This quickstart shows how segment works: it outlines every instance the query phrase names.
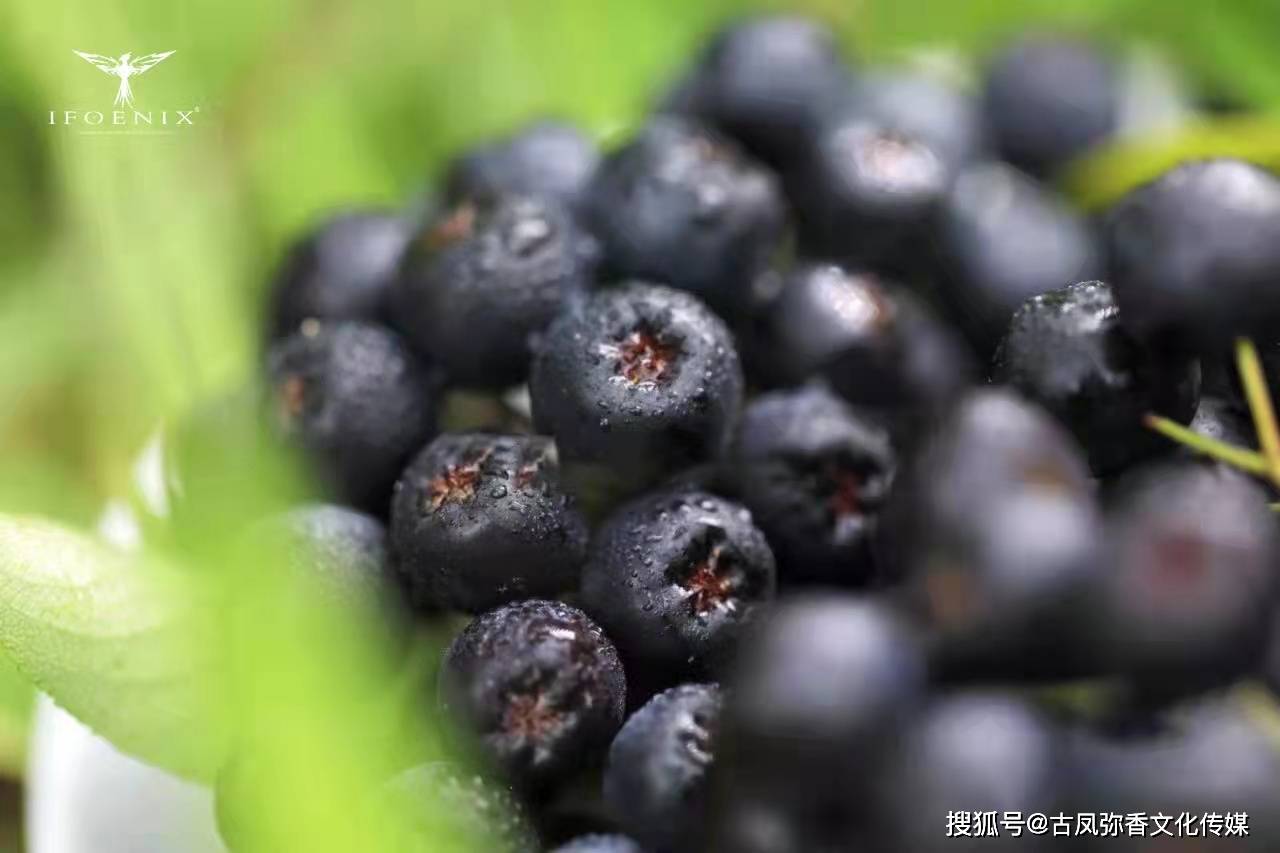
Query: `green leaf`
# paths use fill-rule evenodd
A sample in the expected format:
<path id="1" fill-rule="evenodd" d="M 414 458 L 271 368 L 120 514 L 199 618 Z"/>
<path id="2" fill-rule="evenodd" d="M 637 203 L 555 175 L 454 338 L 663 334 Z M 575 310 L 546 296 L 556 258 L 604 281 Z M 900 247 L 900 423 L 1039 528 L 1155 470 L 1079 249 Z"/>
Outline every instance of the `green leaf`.
<path id="1" fill-rule="evenodd" d="M 0 652 L 0 777 L 20 778 L 24 769 L 26 754 L 26 744 L 34 703 L 35 694 L 32 685 L 16 668 L 8 657 Z"/>
<path id="2" fill-rule="evenodd" d="M 190 778 L 210 779 L 223 755 L 215 691 L 221 679 L 210 641 L 208 613 L 191 586 L 171 571 L 107 547 L 87 537 L 37 518 L 0 517 L 0 643 L 25 675 L 74 716 L 129 754 Z"/>

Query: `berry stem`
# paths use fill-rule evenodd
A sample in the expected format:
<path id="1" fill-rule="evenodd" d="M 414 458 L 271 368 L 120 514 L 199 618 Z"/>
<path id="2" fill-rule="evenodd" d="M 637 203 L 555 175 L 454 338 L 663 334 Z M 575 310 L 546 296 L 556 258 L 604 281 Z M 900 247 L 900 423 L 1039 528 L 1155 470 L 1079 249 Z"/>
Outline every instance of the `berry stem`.
<path id="1" fill-rule="evenodd" d="M 1238 338 L 1236 344 L 1236 360 L 1248 404 L 1261 445 L 1262 453 L 1268 464 L 1268 474 L 1273 483 L 1280 485 L 1280 431 L 1262 367 L 1255 346 L 1248 338 Z"/>
<path id="2" fill-rule="evenodd" d="M 1265 477 L 1272 477 L 1272 470 L 1267 459 L 1261 453 L 1203 436 L 1168 418 L 1149 413 L 1144 419 L 1145 426 L 1197 452 L 1254 475 Z"/>

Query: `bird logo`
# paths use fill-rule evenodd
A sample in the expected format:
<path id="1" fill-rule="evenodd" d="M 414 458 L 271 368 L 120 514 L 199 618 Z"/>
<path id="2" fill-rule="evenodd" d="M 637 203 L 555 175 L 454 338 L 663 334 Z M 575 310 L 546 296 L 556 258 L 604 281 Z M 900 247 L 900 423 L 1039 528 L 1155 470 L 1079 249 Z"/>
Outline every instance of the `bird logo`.
<path id="1" fill-rule="evenodd" d="M 114 104 L 116 106 L 133 107 L 133 100 L 130 79 L 149 70 L 177 51 L 170 51 L 150 54 L 134 59 L 131 53 L 126 53 L 117 58 L 78 51 L 72 51 L 77 55 L 107 74 L 118 77 L 120 81 Z"/>

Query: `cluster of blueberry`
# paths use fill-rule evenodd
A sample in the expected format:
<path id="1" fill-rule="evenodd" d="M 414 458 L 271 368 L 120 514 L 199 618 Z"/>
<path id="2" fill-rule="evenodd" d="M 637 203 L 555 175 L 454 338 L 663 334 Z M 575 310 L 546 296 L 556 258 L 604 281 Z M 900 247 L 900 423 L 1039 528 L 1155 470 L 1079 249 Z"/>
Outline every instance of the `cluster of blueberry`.
<path id="1" fill-rule="evenodd" d="M 1280 317 L 1280 179 L 1241 160 L 1190 162 L 1129 193 L 1095 221 L 1077 214 L 1045 183 L 1073 158 L 1113 136 L 1121 124 L 1119 72 L 1095 46 L 1062 38 L 1026 37 L 991 62 L 979 98 L 910 72 L 852 68 L 827 30 L 808 20 L 769 16 L 723 29 L 635 135 L 605 154 L 573 127 L 545 121 L 459 157 L 448 168 L 441 207 L 425 218 L 357 211 L 320 226 L 289 255 L 274 292 L 269 358 L 272 414 L 339 503 L 291 519 L 347 595 L 395 584 L 419 614 L 475 613 L 446 651 L 438 701 L 475 733 L 492 771 L 486 782 L 424 765 L 393 780 L 388 796 L 442 798 L 474 813 L 506 848 L 572 851 L 955 851 L 1049 841 L 946 838 L 947 812 L 1248 812 L 1252 835 L 1218 851 L 1280 846 L 1280 744 L 1242 682 L 1280 687 L 1280 545 L 1265 488 L 1236 471 L 1191 457 L 1143 425 L 1152 411 L 1208 436 L 1255 444 L 1240 388 L 1220 366 L 1234 336 L 1274 340 Z M 1075 850 L 1173 850 L 1154 839 L 1051 839 Z"/>

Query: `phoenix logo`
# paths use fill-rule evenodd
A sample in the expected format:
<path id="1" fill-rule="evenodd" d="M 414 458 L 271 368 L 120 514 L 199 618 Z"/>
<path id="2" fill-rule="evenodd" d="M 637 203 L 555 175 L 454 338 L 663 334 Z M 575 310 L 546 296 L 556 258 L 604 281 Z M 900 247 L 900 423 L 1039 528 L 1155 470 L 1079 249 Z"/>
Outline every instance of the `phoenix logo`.
<path id="1" fill-rule="evenodd" d="M 131 53 L 126 53 L 117 58 L 78 51 L 73 52 L 102 71 L 120 80 L 114 104 L 118 106 L 133 107 L 133 98 L 130 80 L 135 77 L 149 70 L 177 51 L 170 51 L 146 55 L 135 59 Z"/>

